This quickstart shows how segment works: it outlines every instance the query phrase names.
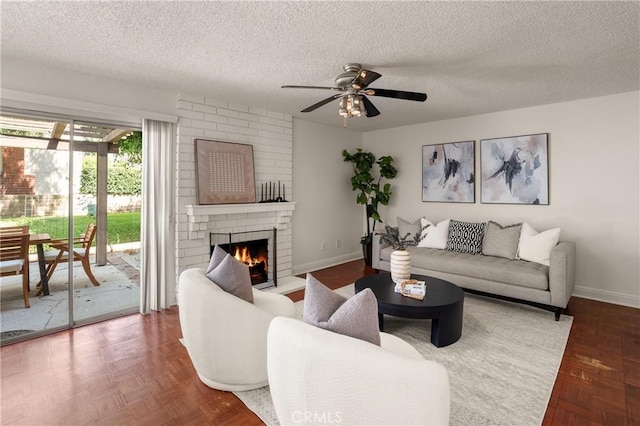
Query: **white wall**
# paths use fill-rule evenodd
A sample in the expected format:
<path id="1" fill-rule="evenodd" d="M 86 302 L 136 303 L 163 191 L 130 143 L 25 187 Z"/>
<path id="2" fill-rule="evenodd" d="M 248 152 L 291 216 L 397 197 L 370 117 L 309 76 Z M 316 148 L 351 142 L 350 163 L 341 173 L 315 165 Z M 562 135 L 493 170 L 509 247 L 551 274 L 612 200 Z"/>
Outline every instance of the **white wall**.
<path id="1" fill-rule="evenodd" d="M 120 80 L 98 77 L 60 68 L 35 64 L 30 62 L 3 57 L 0 85 L 2 89 L 2 105 L 18 108 L 58 114 L 65 114 L 83 117 L 136 122 L 140 127 L 143 118 L 171 121 L 175 121 L 176 109 L 176 93 L 162 90 L 124 83 Z"/>
<path id="2" fill-rule="evenodd" d="M 390 205 L 383 210 L 382 216 L 394 224 L 398 215 L 411 221 L 423 215 L 433 221 L 450 218 L 473 221 L 486 221 L 491 219 L 503 224 L 526 221 L 539 231 L 555 227 L 561 227 L 561 239 L 574 241 L 577 246 L 577 280 L 574 295 L 631 306 L 640 307 L 639 166 L 640 116 L 639 91 L 621 94 L 410 126 L 373 132 L 364 133 L 364 146 L 377 155 L 393 155 L 400 173 L 393 184 L 394 193 Z M 476 204 L 421 202 L 421 150 L 424 145 L 470 140 L 476 140 L 476 176 L 480 175 L 480 139 L 549 132 L 550 188 L 550 206 L 480 204 L 480 182 L 476 182 Z"/>
<path id="3" fill-rule="evenodd" d="M 295 118 L 293 122 L 294 146 L 294 164 L 293 175 L 294 187 L 293 198 L 297 203 L 293 223 L 293 261 L 295 274 L 319 269 L 363 257 L 359 239 L 363 234 L 363 206 L 357 205 L 350 184 L 351 166 L 343 161 L 341 152 L 344 148 L 351 152 L 362 146 L 362 133 L 313 123 Z M 321 250 L 321 241 L 326 243 L 326 250 Z M 340 247 L 336 248 L 336 240 L 340 240 Z"/>

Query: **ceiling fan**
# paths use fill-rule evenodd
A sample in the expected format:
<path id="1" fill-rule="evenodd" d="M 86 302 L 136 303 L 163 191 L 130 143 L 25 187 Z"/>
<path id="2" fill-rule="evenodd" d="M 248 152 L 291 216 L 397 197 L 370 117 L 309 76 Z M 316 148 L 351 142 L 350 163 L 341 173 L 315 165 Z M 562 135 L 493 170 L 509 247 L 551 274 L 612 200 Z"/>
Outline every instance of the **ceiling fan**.
<path id="1" fill-rule="evenodd" d="M 338 114 L 346 119 L 350 117 L 358 117 L 364 115 L 368 117 L 380 116 L 380 112 L 366 96 L 377 96 L 423 102 L 427 99 L 427 95 L 424 93 L 372 88 L 367 87 L 383 75 L 376 72 L 362 68 L 361 64 L 349 63 L 344 66 L 344 72 L 335 78 L 336 87 L 292 85 L 285 85 L 281 88 L 312 89 L 319 89 L 330 90 L 339 92 L 325 99 L 302 110 L 302 113 L 310 112 L 337 99 L 341 99 Z"/>

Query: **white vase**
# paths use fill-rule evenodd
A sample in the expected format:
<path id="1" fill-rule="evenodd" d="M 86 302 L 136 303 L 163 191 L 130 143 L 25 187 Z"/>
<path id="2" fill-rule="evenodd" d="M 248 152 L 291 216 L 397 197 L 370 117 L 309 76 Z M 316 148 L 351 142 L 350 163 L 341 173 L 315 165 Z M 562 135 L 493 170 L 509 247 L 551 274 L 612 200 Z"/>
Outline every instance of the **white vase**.
<path id="1" fill-rule="evenodd" d="M 400 283 L 404 280 L 410 279 L 410 271 L 411 267 L 410 254 L 407 250 L 396 250 L 391 253 L 390 262 L 390 268 L 391 276 L 392 280 L 396 283 Z"/>

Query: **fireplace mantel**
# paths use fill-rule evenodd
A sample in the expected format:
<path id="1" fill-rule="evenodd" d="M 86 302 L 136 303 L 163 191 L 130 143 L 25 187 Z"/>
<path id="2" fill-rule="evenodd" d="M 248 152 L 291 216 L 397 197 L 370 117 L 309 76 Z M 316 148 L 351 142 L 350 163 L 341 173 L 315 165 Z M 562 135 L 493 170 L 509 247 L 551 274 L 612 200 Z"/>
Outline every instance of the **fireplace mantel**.
<path id="1" fill-rule="evenodd" d="M 243 219 L 248 217 L 246 215 L 251 214 L 266 218 L 270 218 L 267 222 L 261 221 L 261 227 L 270 226 L 276 227 L 280 230 L 287 228 L 295 208 L 295 202 L 280 202 L 276 203 L 227 204 L 207 205 L 185 205 L 187 216 L 187 238 L 190 240 L 202 239 L 203 240 L 208 239 L 208 234 L 204 231 L 217 231 L 216 227 L 211 227 L 210 222 L 214 222 L 219 219 L 215 217 L 226 216 L 228 220 L 230 215 L 245 215 Z M 235 224 L 233 225 L 223 225 L 223 232 L 240 232 L 244 230 L 244 225 Z"/>
<path id="2" fill-rule="evenodd" d="M 240 204 L 228 204 L 206 205 L 185 205 L 187 216 L 208 216 L 250 213 L 294 211 L 296 202 L 277 202 L 275 203 L 262 203 Z"/>

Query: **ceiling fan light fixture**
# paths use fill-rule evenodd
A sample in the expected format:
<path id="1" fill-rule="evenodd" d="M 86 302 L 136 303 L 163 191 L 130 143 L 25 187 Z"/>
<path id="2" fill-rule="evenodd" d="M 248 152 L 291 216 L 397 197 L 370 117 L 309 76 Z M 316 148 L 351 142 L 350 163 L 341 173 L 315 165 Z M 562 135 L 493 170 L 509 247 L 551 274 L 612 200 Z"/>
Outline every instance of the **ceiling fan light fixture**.
<path id="1" fill-rule="evenodd" d="M 363 107 L 362 102 L 360 96 L 356 95 L 350 95 L 351 99 L 351 115 L 357 117 L 361 116 L 363 111 Z"/>
<path id="2" fill-rule="evenodd" d="M 362 115 L 364 111 L 363 101 L 359 95 L 350 94 L 341 98 L 340 103 L 338 114 L 343 117 L 347 118 L 352 117 L 358 117 Z"/>
<path id="3" fill-rule="evenodd" d="M 427 97 L 425 93 L 375 88 L 369 88 L 370 84 L 383 76 L 375 71 L 363 69 L 360 64 L 350 63 L 344 66 L 344 72 L 340 74 L 334 79 L 335 87 L 288 85 L 281 86 L 284 88 L 309 89 L 320 89 L 336 91 L 341 93 L 333 95 L 302 110 L 301 113 L 308 113 L 339 98 L 339 106 L 338 115 L 344 118 L 346 127 L 346 118 L 364 116 L 369 118 L 379 116 L 380 112 L 367 97 L 374 96 L 422 102 L 426 101 Z"/>
<path id="4" fill-rule="evenodd" d="M 338 113 L 341 116 L 346 118 L 351 116 L 347 108 L 347 106 L 348 102 L 346 97 L 342 97 L 340 101 L 340 105 Z"/>

